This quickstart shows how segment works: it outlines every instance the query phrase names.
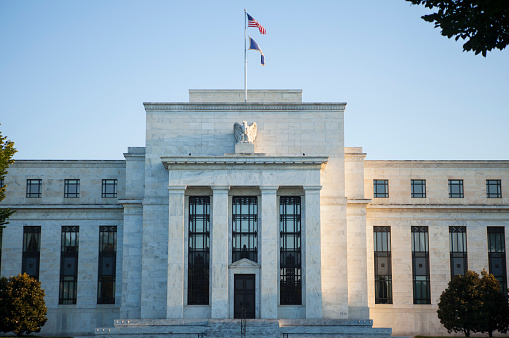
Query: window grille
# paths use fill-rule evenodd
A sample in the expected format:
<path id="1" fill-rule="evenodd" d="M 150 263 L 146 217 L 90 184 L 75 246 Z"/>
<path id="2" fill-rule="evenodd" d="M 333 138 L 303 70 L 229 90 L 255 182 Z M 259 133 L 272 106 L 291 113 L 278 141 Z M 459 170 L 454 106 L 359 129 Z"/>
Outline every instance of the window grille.
<path id="1" fill-rule="evenodd" d="M 99 255 L 98 278 L 98 287 L 97 304 L 115 304 L 116 264 L 117 242 L 117 226 L 100 226 L 99 231 Z"/>
<path id="2" fill-rule="evenodd" d="M 64 182 L 64 198 L 79 198 L 80 192 L 80 180 L 78 179 L 65 179 Z"/>
<path id="3" fill-rule="evenodd" d="M 255 262 L 258 262 L 257 242 L 258 221 L 258 213 L 257 196 L 233 196 L 232 201 L 232 262 L 245 258 L 249 259 Z"/>
<path id="4" fill-rule="evenodd" d="M 426 198 L 426 181 L 424 180 L 411 180 L 411 198 Z"/>
<path id="5" fill-rule="evenodd" d="M 389 197 L 388 184 L 388 180 L 373 180 L 374 198 L 387 198 Z"/>
<path id="6" fill-rule="evenodd" d="M 389 226 L 373 226 L 374 242 L 375 277 L 375 304 L 392 304 L 392 272 L 391 249 L 391 230 Z"/>
<path id="7" fill-rule="evenodd" d="M 449 226 L 450 252 L 450 258 L 451 278 L 457 275 L 465 276 L 468 268 L 467 251 L 466 228 L 465 226 Z"/>
<path id="8" fill-rule="evenodd" d="M 449 180 L 449 198 L 464 198 L 463 185 L 463 180 Z"/>
<path id="9" fill-rule="evenodd" d="M 505 240 L 505 234 L 504 227 L 487 227 L 488 241 L 489 273 L 493 275 L 500 282 L 502 292 L 507 295 L 507 280 L 506 263 Z"/>
<path id="10" fill-rule="evenodd" d="M 116 198 L 117 196 L 117 180 L 115 179 L 103 179 L 102 182 L 102 198 Z"/>
<path id="11" fill-rule="evenodd" d="M 413 304 L 431 304 L 430 283 L 429 254 L 429 246 L 428 227 L 424 226 L 411 226 L 412 236 L 412 263 L 413 285 Z"/>
<path id="12" fill-rule="evenodd" d="M 25 273 L 39 281 L 40 260 L 41 232 L 41 226 L 23 226 L 23 242 L 22 265 L 22 269 L 21 273 Z"/>
<path id="13" fill-rule="evenodd" d="M 76 304 L 77 298 L 77 287 L 78 265 L 79 239 L 79 226 L 62 226 L 61 243 L 61 254 L 60 277 L 59 300 L 59 304 Z"/>
<path id="14" fill-rule="evenodd" d="M 42 188 L 42 180 L 40 179 L 27 179 L 26 192 L 26 197 L 29 198 L 40 198 L 42 194 L 41 190 Z"/>
<path id="15" fill-rule="evenodd" d="M 487 198 L 502 198 L 501 185 L 501 180 L 486 180 L 486 186 Z"/>

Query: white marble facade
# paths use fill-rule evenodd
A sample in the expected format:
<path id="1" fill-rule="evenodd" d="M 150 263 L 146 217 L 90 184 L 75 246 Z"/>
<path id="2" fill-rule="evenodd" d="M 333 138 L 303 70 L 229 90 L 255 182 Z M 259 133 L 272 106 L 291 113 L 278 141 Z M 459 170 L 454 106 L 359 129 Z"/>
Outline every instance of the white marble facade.
<path id="1" fill-rule="evenodd" d="M 7 197 L 1 204 L 17 210 L 3 232 L 0 272 L 4 277 L 21 273 L 23 226 L 41 226 L 40 276 L 49 311 L 49 321 L 42 331 L 71 334 L 90 333 L 97 327 L 111 326 L 114 319 L 226 319 L 234 317 L 234 280 L 237 273 L 255 276 L 255 317 L 261 319 L 374 319 L 374 327 L 392 327 L 395 334 L 444 333 L 436 317 L 438 298 L 450 279 L 448 226 L 466 225 L 468 244 L 468 268 L 478 271 L 488 267 L 487 226 L 504 226 L 506 249 L 509 244 L 509 197 L 486 198 L 486 179 L 501 180 L 502 192 L 509 184 L 509 161 L 368 161 L 361 148 L 344 148 L 344 103 L 304 103 L 301 90 L 251 90 L 245 103 L 242 90 L 190 90 L 189 103 L 146 103 L 146 147 L 130 147 L 123 161 L 16 161 L 4 181 L 8 186 Z M 300 196 L 302 205 L 302 305 L 281 305 L 279 285 L 279 196 Z M 187 305 L 188 283 L 189 196 L 210 196 L 210 258 L 209 305 Z M 246 258 L 232 262 L 232 199 L 236 196 L 256 196 L 258 203 L 258 262 Z M 77 303 L 72 305 L 59 305 L 60 234 L 61 226 L 80 226 L 80 238 Z M 98 230 L 101 225 L 114 225 L 118 228 L 115 304 L 97 304 Z M 375 304 L 373 237 L 373 226 L 391 226 L 393 295 L 393 304 Z M 411 226 L 429 227 L 431 304 L 413 304 L 412 281 Z M 232 125 L 243 121 L 257 124 L 256 141 L 236 146 Z M 63 197 L 63 179 L 80 179 L 80 197 L 72 199 Z M 427 197 L 418 199 L 410 198 L 410 179 L 426 180 Z M 117 198 L 101 198 L 102 179 L 118 179 Z M 464 199 L 448 198 L 448 179 L 463 179 Z M 26 198 L 26 179 L 42 179 L 41 198 Z M 377 179 L 389 180 L 388 198 L 373 198 L 373 181 Z"/>

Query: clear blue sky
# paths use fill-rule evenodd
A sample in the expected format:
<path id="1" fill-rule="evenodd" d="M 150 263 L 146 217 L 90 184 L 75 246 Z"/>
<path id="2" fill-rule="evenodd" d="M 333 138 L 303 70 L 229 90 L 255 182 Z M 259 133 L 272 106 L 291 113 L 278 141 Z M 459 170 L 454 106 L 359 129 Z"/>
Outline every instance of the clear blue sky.
<path id="1" fill-rule="evenodd" d="M 0 0 L 0 131 L 15 142 L 18 152 L 15 159 L 121 159 L 128 146 L 144 146 L 145 116 L 142 102 L 188 102 L 188 89 L 243 89 L 244 8 L 268 30 L 263 37 L 254 27 L 247 30 L 264 51 L 266 66 L 261 68 L 259 52 L 248 51 L 248 89 L 303 89 L 304 102 L 348 102 L 345 117 L 345 146 L 362 146 L 370 159 L 509 159 L 509 49 L 490 52 L 486 58 L 462 51 L 462 43 L 441 36 L 438 30 L 420 18 L 427 10 L 402 0 L 332 1 L 259 1 L 60 0 Z"/>

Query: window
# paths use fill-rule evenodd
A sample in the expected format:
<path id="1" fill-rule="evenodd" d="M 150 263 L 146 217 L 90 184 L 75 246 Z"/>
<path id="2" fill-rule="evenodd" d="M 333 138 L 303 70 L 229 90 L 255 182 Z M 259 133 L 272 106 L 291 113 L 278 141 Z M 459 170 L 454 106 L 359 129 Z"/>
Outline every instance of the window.
<path id="1" fill-rule="evenodd" d="M 489 269 L 489 273 L 493 275 L 499 281 L 502 290 L 504 294 L 507 294 L 507 279 L 506 264 L 505 241 L 505 236 L 504 227 L 487 227 L 488 241 L 488 249 Z"/>
<path id="2" fill-rule="evenodd" d="M 287 196 L 280 196 L 280 211 L 280 264 L 280 305 L 302 305 L 302 279 L 301 256 L 301 200 L 300 196 L 291 197 Z"/>
<path id="3" fill-rule="evenodd" d="M 413 304 L 431 304 L 430 285 L 429 254 L 428 227 L 424 226 L 411 226 L 412 237 L 412 241 L 411 245 L 412 249 L 412 263 L 413 285 Z"/>
<path id="4" fill-rule="evenodd" d="M 4 228 L 0 227 L 0 277 L 1 275 L 1 262 L 2 260 L 1 261 L 2 251 L 2 241 L 3 233 L 3 229 Z"/>
<path id="5" fill-rule="evenodd" d="M 463 187 L 463 180 L 449 180 L 449 198 L 464 198 Z"/>
<path id="6" fill-rule="evenodd" d="M 501 180 L 486 180 L 486 186 L 487 198 L 500 198 L 502 197 L 501 188 Z"/>
<path id="7" fill-rule="evenodd" d="M 79 226 L 63 226 L 61 236 L 61 253 L 60 276 L 59 299 L 59 304 L 76 304 L 77 298 L 77 287 L 78 265 L 79 237 Z"/>
<path id="8" fill-rule="evenodd" d="M 188 305 L 209 305 L 209 279 L 210 245 L 210 197 L 206 196 L 198 197 L 193 196 L 189 198 L 189 238 L 188 261 Z"/>
<path id="9" fill-rule="evenodd" d="M 65 179 L 64 182 L 64 197 L 67 198 L 79 198 L 80 190 L 80 180 L 78 179 Z"/>
<path id="10" fill-rule="evenodd" d="M 42 180 L 40 179 L 27 179 L 26 193 L 26 197 L 29 198 L 40 198 L 41 196 Z"/>
<path id="11" fill-rule="evenodd" d="M 467 249 L 466 230 L 466 226 L 449 226 L 450 252 L 450 256 L 451 278 L 457 275 L 465 275 L 468 267 L 467 262 Z"/>
<path id="12" fill-rule="evenodd" d="M 245 257 L 257 263 L 257 221 L 258 215 L 257 200 L 257 196 L 246 197 L 234 196 L 232 200 L 232 263 Z"/>
<path id="13" fill-rule="evenodd" d="M 39 279 L 40 254 L 41 226 L 23 226 L 23 241 L 22 264 L 22 269 L 21 273 L 25 273 L 37 280 Z"/>
<path id="14" fill-rule="evenodd" d="M 115 179 L 103 179 L 102 182 L 102 198 L 116 198 L 117 196 L 117 180 Z"/>
<path id="15" fill-rule="evenodd" d="M 116 264 L 117 240 L 117 226 L 100 226 L 99 231 L 99 256 L 98 279 L 98 287 L 97 304 L 115 304 Z"/>
<path id="16" fill-rule="evenodd" d="M 426 181 L 424 180 L 411 180 L 411 198 L 426 198 Z"/>
<path id="17" fill-rule="evenodd" d="M 388 186 L 388 180 L 373 180 L 374 198 L 387 198 L 389 197 Z"/>
<path id="18" fill-rule="evenodd" d="M 374 226 L 373 230 L 374 232 L 374 246 L 375 280 L 375 304 L 392 304 L 392 276 L 391 253 L 391 238 L 390 227 L 386 226 Z"/>
<path id="19" fill-rule="evenodd" d="M 0 178 L 0 190 L 3 186 L 4 188 L 5 183 L 4 185 L 4 178 Z"/>

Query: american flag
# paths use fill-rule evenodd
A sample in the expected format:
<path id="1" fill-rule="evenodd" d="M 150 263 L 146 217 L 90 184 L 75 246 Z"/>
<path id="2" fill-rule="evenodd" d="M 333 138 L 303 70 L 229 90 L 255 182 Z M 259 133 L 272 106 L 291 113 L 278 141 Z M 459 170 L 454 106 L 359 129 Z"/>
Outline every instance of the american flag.
<path id="1" fill-rule="evenodd" d="M 266 29 L 260 24 L 252 17 L 248 14 L 246 12 L 248 19 L 248 27 L 257 27 L 259 30 L 261 34 L 266 34 Z"/>

